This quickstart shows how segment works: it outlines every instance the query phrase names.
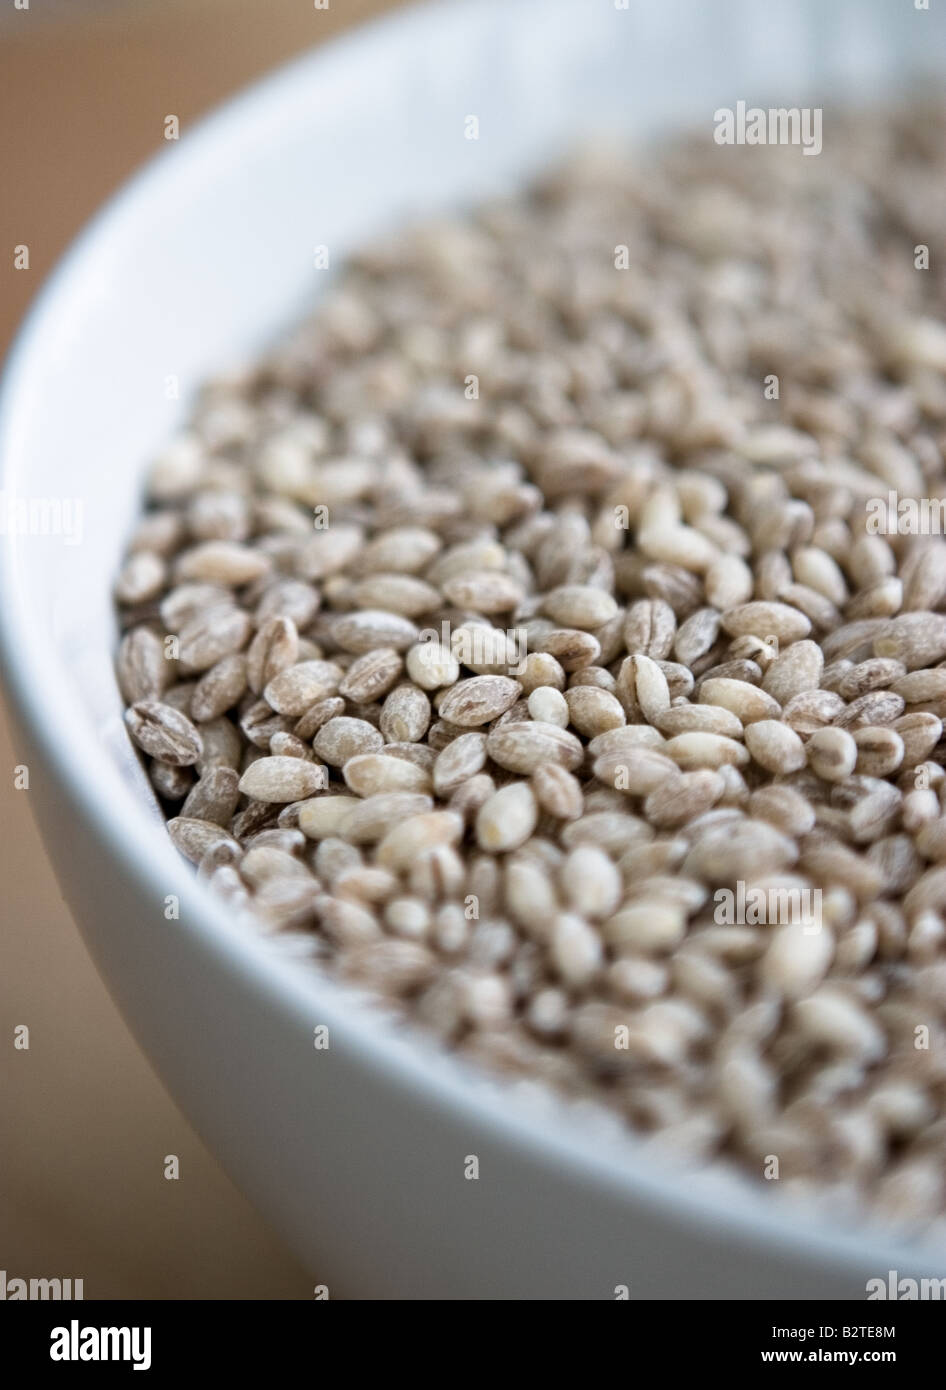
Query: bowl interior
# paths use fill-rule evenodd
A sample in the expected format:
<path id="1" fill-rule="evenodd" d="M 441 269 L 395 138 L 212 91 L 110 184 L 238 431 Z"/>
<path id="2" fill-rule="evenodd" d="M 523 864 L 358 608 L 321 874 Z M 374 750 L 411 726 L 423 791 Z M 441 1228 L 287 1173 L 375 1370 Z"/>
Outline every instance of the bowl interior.
<path id="1" fill-rule="evenodd" d="M 894 88 L 915 68 L 936 61 L 927 14 L 879 0 L 772 0 L 763 9 L 748 0 L 665 0 L 659 5 L 589 5 L 582 0 L 463 0 L 402 13 L 296 62 L 225 107 L 148 166 L 85 232 L 46 287 L 10 359 L 0 405 L 0 488 L 7 497 L 38 503 L 59 533 L 6 536 L 2 552 L 4 607 L 0 628 L 5 673 L 18 706 L 50 758 L 112 847 L 164 886 L 190 884 L 189 873 L 154 826 L 159 814 L 124 729 L 112 663 L 117 631 L 109 592 L 126 537 L 140 508 L 142 479 L 150 457 L 184 417 L 194 390 L 205 377 L 249 357 L 307 309 L 320 289 L 314 248 L 327 245 L 334 268 L 354 245 L 406 221 L 513 187 L 521 177 L 593 132 L 639 139 L 691 122 L 711 133 L 714 109 L 738 102 L 824 106 L 826 139 L 830 139 L 830 109 L 844 97 Z M 415 1084 L 440 1084 L 453 1104 L 473 1104 L 450 1065 L 386 1046 L 378 1065 L 408 1068 Z M 245 954 L 248 969 L 272 972 L 262 947 L 242 939 L 205 902 L 202 921 L 223 953 Z M 562 1141 L 572 1161 L 607 1164 L 589 1140 L 570 1134 Z M 611 1182 L 662 1182 L 634 1164 L 610 1169 Z M 267 975 L 288 999 L 315 985 L 285 973 Z M 370 1041 L 373 1025 L 365 1014 L 352 1030 Z M 464 136 L 467 116 L 478 116 L 479 139 Z M 520 1123 L 500 1098 L 499 1124 Z"/>

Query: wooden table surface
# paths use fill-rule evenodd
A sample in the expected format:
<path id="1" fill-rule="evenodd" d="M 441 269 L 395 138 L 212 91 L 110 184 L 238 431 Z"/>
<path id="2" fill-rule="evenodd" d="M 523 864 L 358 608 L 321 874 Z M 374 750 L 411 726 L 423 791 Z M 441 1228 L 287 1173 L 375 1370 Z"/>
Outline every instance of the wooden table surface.
<path id="1" fill-rule="evenodd" d="M 14 790 L 13 770 L 19 759 L 0 708 L 0 1268 L 10 1277 L 83 1278 L 85 1298 L 311 1298 L 313 1281 L 237 1191 L 182 1117 L 131 1038 L 90 961 L 58 890 L 29 811 L 29 792 Z M 0 120 L 0 353 L 42 280 L 80 226 L 118 183 L 162 144 L 164 115 L 178 114 L 183 133 L 194 116 L 281 60 L 387 7 L 391 0 L 331 0 L 327 11 L 306 0 L 134 0 L 74 0 L 49 6 L 35 1 L 27 11 L 5 4 L 0 22 Z M 30 245 L 30 271 L 13 270 L 13 246 Z M 163 1157 L 180 1155 L 181 1181 L 163 1179 Z M 14 1028 L 25 1023 L 30 1029 L 29 1051 L 13 1049 Z"/>

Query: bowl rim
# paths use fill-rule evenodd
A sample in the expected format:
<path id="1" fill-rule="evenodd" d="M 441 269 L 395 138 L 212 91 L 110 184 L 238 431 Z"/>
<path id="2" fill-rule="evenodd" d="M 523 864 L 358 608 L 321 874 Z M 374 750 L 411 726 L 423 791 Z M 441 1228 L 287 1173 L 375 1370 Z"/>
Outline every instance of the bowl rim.
<path id="1" fill-rule="evenodd" d="M 142 891 L 160 902 L 168 891 L 186 887 L 190 902 L 188 928 L 224 972 L 236 973 L 245 988 L 288 1014 L 298 1026 L 310 1027 L 313 1005 L 351 1055 L 391 1087 L 409 1089 L 427 1104 L 477 1126 L 489 1140 L 540 1166 L 566 1166 L 576 1184 L 591 1184 L 624 1204 L 645 1202 L 679 1231 L 696 1230 L 722 1241 L 821 1264 L 842 1273 L 931 1268 L 931 1251 L 884 1239 L 883 1232 L 823 1227 L 820 1217 L 782 1198 L 767 1204 L 756 1186 L 739 1174 L 734 1180 L 660 1166 L 660 1160 L 622 1140 L 616 1151 L 571 1121 L 568 1103 L 543 1104 L 538 1113 L 523 1105 L 518 1088 L 492 1079 L 472 1063 L 424 1046 L 426 1034 L 384 1022 L 366 1006 L 353 1010 L 350 990 L 274 952 L 266 938 L 244 933 L 229 922 L 211 894 L 158 831 L 150 812 L 88 737 L 88 715 L 67 699 L 68 684 L 45 678 L 63 669 L 52 637 L 31 613 L 21 538 L 6 535 L 0 553 L 0 657 L 6 690 L 18 718 L 107 857 L 117 860 Z M 357 26 L 285 62 L 211 110 L 191 127 L 178 144 L 153 156 L 115 191 L 75 237 L 41 286 L 13 340 L 0 381 L 0 492 L 15 493 L 28 452 L 31 406 L 43 377 L 43 358 L 63 316 L 82 316 L 83 285 L 98 265 L 107 264 L 110 245 L 126 241 L 155 200 L 167 198 L 181 181 L 198 179 L 211 188 L 210 172 L 236 148 L 246 154 L 292 118 L 313 82 L 350 79 L 345 74 L 367 49 L 422 43 L 430 24 L 476 24 L 501 8 L 502 0 L 456 0 L 449 6 L 427 0 Z M 91 794 L 104 772 L 114 796 Z"/>

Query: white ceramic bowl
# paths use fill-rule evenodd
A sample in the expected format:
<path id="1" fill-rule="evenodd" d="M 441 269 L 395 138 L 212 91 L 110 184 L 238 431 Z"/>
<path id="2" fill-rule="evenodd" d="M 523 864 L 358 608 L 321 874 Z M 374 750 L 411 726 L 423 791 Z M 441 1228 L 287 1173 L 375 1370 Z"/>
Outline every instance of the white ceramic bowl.
<path id="1" fill-rule="evenodd" d="M 639 1297 L 863 1296 L 866 1279 L 888 1271 L 937 1273 L 930 1260 L 798 1215 L 747 1184 L 675 1175 L 579 1111 L 566 1113 L 525 1088 L 499 1088 L 410 1034 L 399 1033 L 346 992 L 233 926 L 170 847 L 125 733 L 111 665 L 116 632 L 108 590 L 138 506 L 144 467 L 184 413 L 187 395 L 204 376 L 259 348 L 304 309 L 314 288 L 313 247 L 328 244 L 335 265 L 349 247 L 405 219 L 506 187 L 592 128 L 639 135 L 695 120 L 709 128 L 714 110 L 740 100 L 824 106 L 827 141 L 832 107 L 845 95 L 872 95 L 901 80 L 916 56 L 929 56 L 936 33 L 931 16 L 900 2 L 635 0 L 626 12 L 607 0 L 470 0 L 405 11 L 300 60 L 228 105 L 137 177 L 83 234 L 44 290 L 10 358 L 0 408 L 0 486 L 8 497 L 83 502 L 82 543 L 28 534 L 2 540 L 1 655 L 39 823 L 71 909 L 130 1027 L 191 1120 L 234 1177 L 332 1293 L 384 1297 L 613 1298 L 617 1284 Z M 165 400 L 165 376 L 179 376 L 184 403 Z M 313 1028 L 329 1024 L 330 1050 L 314 1049 Z M 166 895 L 180 897 L 180 921 L 165 920 Z M 463 138 L 468 114 L 480 117 L 479 141 Z M 465 1157 L 479 1157 L 479 1180 L 464 1178 Z"/>

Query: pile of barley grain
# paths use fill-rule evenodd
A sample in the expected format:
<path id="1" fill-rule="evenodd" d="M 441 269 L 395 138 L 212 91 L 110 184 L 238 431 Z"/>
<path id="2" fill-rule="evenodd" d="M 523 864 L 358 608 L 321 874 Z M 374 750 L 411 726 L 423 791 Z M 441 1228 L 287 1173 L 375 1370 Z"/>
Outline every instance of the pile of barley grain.
<path id="1" fill-rule="evenodd" d="M 844 1184 L 891 1218 L 926 1225 L 946 1208 L 946 781 L 941 763 L 946 690 L 946 540 L 868 533 L 871 499 L 939 497 L 946 474 L 946 239 L 946 120 L 941 109 L 832 122 L 820 159 L 793 149 L 716 149 L 708 136 L 670 146 L 647 166 L 586 158 L 521 197 L 382 243 L 352 260 L 313 320 L 253 371 L 213 383 L 151 474 L 150 500 L 116 587 L 126 626 L 118 663 L 129 728 L 169 814 L 172 840 L 232 905 L 249 903 L 269 930 L 308 931 L 327 968 L 398 1000 L 446 1042 L 480 1061 L 606 1101 L 632 1124 L 697 1156 L 730 1155 L 759 1177 L 775 1155 L 783 1185 Z M 748 889 L 821 890 L 821 930 L 720 920 L 716 893 Z"/>

